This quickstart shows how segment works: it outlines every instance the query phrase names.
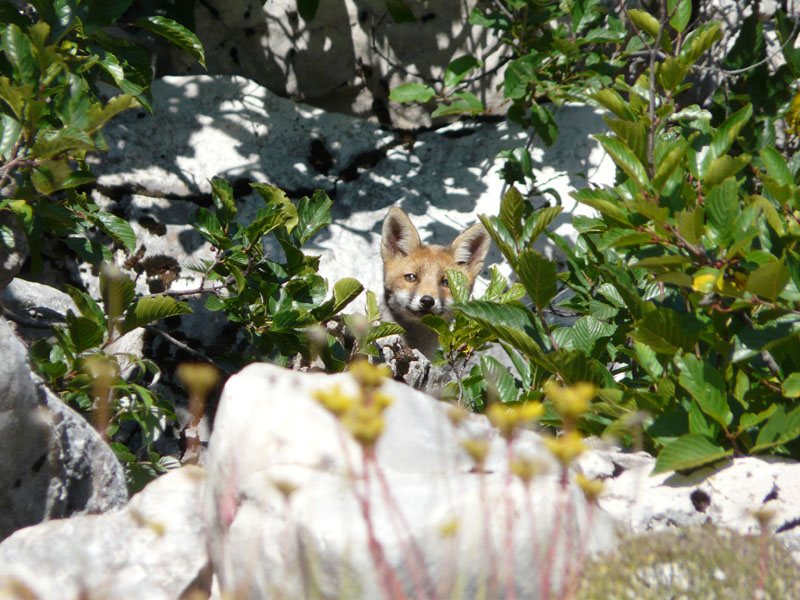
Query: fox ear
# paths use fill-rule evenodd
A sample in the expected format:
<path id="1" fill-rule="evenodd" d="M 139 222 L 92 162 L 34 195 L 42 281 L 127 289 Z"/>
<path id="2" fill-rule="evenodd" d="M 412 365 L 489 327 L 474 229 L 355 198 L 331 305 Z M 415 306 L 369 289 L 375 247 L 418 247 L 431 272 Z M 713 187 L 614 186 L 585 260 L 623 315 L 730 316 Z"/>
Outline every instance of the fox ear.
<path id="1" fill-rule="evenodd" d="M 418 232 L 406 214 L 399 207 L 391 207 L 383 223 L 382 234 L 381 254 L 384 261 L 409 254 L 421 246 L 420 238 Z"/>
<path id="2" fill-rule="evenodd" d="M 489 248 L 490 238 L 486 230 L 482 224 L 477 223 L 455 238 L 448 248 L 457 263 L 465 266 L 470 276 L 474 277 L 478 275 L 482 269 Z"/>

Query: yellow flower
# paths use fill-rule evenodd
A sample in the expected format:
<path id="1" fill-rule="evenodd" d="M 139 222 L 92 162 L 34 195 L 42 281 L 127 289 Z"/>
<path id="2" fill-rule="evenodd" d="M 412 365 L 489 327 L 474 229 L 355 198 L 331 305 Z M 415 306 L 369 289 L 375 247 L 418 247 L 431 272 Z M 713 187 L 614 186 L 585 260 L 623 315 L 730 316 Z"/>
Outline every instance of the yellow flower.
<path id="1" fill-rule="evenodd" d="M 453 518 L 443 523 L 440 527 L 439 532 L 442 538 L 450 538 L 454 537 L 458 534 L 459 530 L 459 522 L 457 518 Z"/>
<path id="2" fill-rule="evenodd" d="M 505 405 L 498 403 L 491 404 L 487 409 L 486 414 L 492 424 L 499 429 L 501 435 L 508 440 L 513 436 L 514 429 L 522 422 L 529 421 L 539 418 L 544 412 L 544 407 L 540 402 L 534 401 L 521 404 Z"/>
<path id="3" fill-rule="evenodd" d="M 337 417 L 339 417 L 351 409 L 357 399 L 342 392 L 340 386 L 337 384 L 331 387 L 330 390 L 317 390 L 313 393 L 313 397 L 323 405 L 323 406 Z"/>
<path id="4" fill-rule="evenodd" d="M 586 448 L 579 433 L 573 429 L 556 438 L 552 437 L 545 438 L 544 442 L 549 451 L 560 461 L 563 466 L 567 466 L 577 458 Z"/>
<path id="5" fill-rule="evenodd" d="M 597 388 L 594 384 L 583 382 L 577 383 L 573 385 L 565 387 L 560 386 L 551 380 L 545 385 L 544 390 L 547 395 L 550 399 L 555 409 L 566 423 L 573 421 L 585 413 L 588 409 L 591 401 L 597 393 Z"/>
<path id="6" fill-rule="evenodd" d="M 391 376 L 391 371 L 387 366 L 383 365 L 378 366 L 370 363 L 366 360 L 358 360 L 351 364 L 348 371 L 361 386 L 367 388 L 374 388 L 380 386 L 383 380 Z"/>
<path id="7" fill-rule="evenodd" d="M 489 451 L 489 444 L 487 440 L 482 438 L 470 438 L 464 440 L 460 443 L 461 447 L 467 452 L 478 468 L 481 468 Z"/>
<path id="8" fill-rule="evenodd" d="M 342 423 L 357 442 L 366 448 L 371 448 L 376 443 L 384 428 L 385 424 L 384 420 L 381 416 L 381 411 L 376 405 L 371 405 L 359 404 L 345 414 L 342 419 Z"/>
<path id="9" fill-rule="evenodd" d="M 189 390 L 191 394 L 201 398 L 206 398 L 218 383 L 219 379 L 219 371 L 213 365 L 205 363 L 180 363 L 177 368 L 177 373 L 178 377 Z"/>
<path id="10" fill-rule="evenodd" d="M 528 457 L 517 456 L 511 462 L 510 466 L 512 473 L 518 477 L 526 487 L 530 484 L 531 480 L 536 476 L 544 472 L 546 467 L 542 462 L 534 460 Z"/>
<path id="11" fill-rule="evenodd" d="M 596 479 L 593 480 L 588 478 L 582 473 L 578 473 L 575 477 L 576 482 L 583 492 L 586 498 L 590 502 L 594 502 L 602 492 L 603 488 L 603 481 Z"/>

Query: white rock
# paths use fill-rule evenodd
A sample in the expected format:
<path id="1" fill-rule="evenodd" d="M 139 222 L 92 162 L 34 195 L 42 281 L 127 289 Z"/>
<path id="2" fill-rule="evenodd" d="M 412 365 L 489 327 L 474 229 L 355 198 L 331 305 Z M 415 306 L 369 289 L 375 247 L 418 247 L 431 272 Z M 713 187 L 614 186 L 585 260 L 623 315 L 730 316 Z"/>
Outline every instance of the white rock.
<path id="1" fill-rule="evenodd" d="M 247 598 L 299 597 L 315 588 L 321 597 L 383 598 L 371 551 L 367 522 L 372 525 L 376 542 L 409 595 L 419 599 L 436 587 L 438 597 L 473 597 L 492 573 L 499 577 L 489 593 L 505 593 L 506 577 L 512 564 L 517 593 L 524 598 L 537 598 L 545 572 L 557 583 L 562 580 L 565 554 L 572 559 L 580 546 L 587 551 L 610 546 L 615 538 L 612 522 L 602 511 L 589 514 L 583 495 L 571 484 L 565 497 L 558 493 L 557 468 L 535 432 L 523 431 L 514 449 L 543 462 L 550 472 L 535 479 L 528 495 L 517 479 L 509 476 L 505 443 L 482 417 L 468 418 L 455 428 L 446 415 L 450 407 L 394 381 L 386 381 L 382 389 L 396 400 L 385 412 L 386 427 L 375 448 L 380 474 L 371 468 L 365 485 L 363 452 L 335 420 L 312 396 L 314 391 L 340 385 L 346 393 L 356 392 L 350 375 L 300 374 L 266 364 L 253 364 L 228 380 L 218 409 L 209 448 L 206 516 L 212 558 L 223 592 L 234 590 Z M 461 439 L 484 436 L 491 445 L 484 475 L 473 472 L 473 462 L 459 446 Z M 554 555 L 548 559 L 548 543 L 556 538 L 570 547 L 554 544 Z M 287 498 L 279 489 L 282 485 L 295 488 Z M 559 502 L 567 497 L 569 508 Z"/>
<path id="2" fill-rule="evenodd" d="M 82 598 L 113 598 L 119 600 L 175 600 L 192 587 L 208 592 L 211 578 L 205 546 L 205 534 L 202 521 L 202 499 L 205 474 L 201 468 L 188 466 L 171 472 L 155 480 L 133 498 L 125 508 L 117 512 L 50 521 L 18 531 L 0 544 L 0 594 L 9 589 L 12 581 L 36 594 L 37 600 L 78 600 Z"/>
<path id="3" fill-rule="evenodd" d="M 502 150 L 529 144 L 539 188 L 557 191 L 565 210 L 552 227 L 558 234 L 575 237 L 570 222 L 573 215 L 592 213 L 571 200 L 569 193 L 588 184 L 611 185 L 614 180 L 614 164 L 591 135 L 606 130 L 599 111 L 588 106 L 568 105 L 555 109 L 560 135 L 554 146 L 546 148 L 529 133 L 507 123 L 461 123 L 407 140 L 380 129 L 377 125 L 344 115 L 329 113 L 278 97 L 257 84 L 237 76 L 166 77 L 153 83 L 154 116 L 126 112 L 103 129 L 110 150 L 95 167 L 101 188 L 124 197 L 118 205 L 147 250 L 146 256 L 167 255 L 176 258 L 183 268 L 175 289 L 194 287 L 200 278 L 185 266 L 213 256 L 209 245 L 191 232 L 188 223 L 197 203 L 209 203 L 210 177 L 223 176 L 233 184 L 238 180 L 271 183 L 297 197 L 324 188 L 334 200 L 331 224 L 307 244 L 308 252 L 321 255 L 321 273 L 330 280 L 356 276 L 370 290 L 381 291 L 380 226 L 389 207 L 398 204 L 411 216 L 425 243 L 444 243 L 477 221 L 477 214 L 497 215 L 505 186 L 496 172 L 503 164 L 494 157 Z M 314 168 L 310 160 L 312 139 L 321 141 L 331 155 L 332 165 L 326 174 Z M 261 201 L 252 193 L 238 201 L 241 222 L 251 219 Z M 352 169 L 367 154 L 377 162 L 369 168 Z M 498 250 L 492 249 L 486 265 L 501 261 Z M 553 198 L 547 195 L 532 199 L 537 206 Z M 139 291 L 148 291 L 141 277 Z"/>

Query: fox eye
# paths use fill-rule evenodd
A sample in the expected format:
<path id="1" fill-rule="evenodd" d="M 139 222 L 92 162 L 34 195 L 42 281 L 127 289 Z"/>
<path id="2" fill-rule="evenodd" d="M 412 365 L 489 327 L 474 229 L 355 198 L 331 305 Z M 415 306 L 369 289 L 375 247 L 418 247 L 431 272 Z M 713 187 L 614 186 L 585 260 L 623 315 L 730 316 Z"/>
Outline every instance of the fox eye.
<path id="1" fill-rule="evenodd" d="M 440 285 L 447 287 L 449 284 L 447 277 L 445 276 L 444 278 L 443 276 L 440 282 Z"/>
<path id="2" fill-rule="evenodd" d="M 413 282 L 417 280 L 417 276 L 412 273 L 408 273 L 404 275 L 405 280 L 409 282 Z"/>

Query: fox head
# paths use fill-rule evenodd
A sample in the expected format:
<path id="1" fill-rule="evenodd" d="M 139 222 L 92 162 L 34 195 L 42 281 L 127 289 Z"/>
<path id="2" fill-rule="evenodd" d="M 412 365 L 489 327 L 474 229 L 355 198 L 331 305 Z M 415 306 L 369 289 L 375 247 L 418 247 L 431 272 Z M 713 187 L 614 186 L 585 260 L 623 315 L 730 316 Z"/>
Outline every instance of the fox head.
<path id="1" fill-rule="evenodd" d="M 482 224 L 476 224 L 459 235 L 445 249 L 439 246 L 422 244 L 417 230 L 405 213 L 397 207 L 391 207 L 383 223 L 381 252 L 384 268 L 384 303 L 397 323 L 418 322 L 423 315 L 430 314 L 439 315 L 449 319 L 452 315 L 449 307 L 452 299 L 446 275 L 448 269 L 459 270 L 466 275 L 470 292 L 477 276 L 482 269 L 489 246 L 490 238 Z"/>

